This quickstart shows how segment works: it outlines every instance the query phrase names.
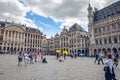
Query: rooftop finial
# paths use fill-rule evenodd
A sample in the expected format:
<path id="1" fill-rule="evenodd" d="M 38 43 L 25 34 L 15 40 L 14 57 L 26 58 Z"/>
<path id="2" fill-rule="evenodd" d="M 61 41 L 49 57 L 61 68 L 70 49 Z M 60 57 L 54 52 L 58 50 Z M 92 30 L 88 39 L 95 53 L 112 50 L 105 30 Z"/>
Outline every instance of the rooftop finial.
<path id="1" fill-rule="evenodd" d="M 90 5 L 90 0 L 89 1 L 89 3 L 88 10 L 92 10 L 91 3 Z"/>
<path id="2" fill-rule="evenodd" d="M 64 26 L 64 29 L 66 29 L 66 26 Z"/>
<path id="3" fill-rule="evenodd" d="M 90 0 L 89 1 L 89 7 L 91 7 L 90 2 Z"/>

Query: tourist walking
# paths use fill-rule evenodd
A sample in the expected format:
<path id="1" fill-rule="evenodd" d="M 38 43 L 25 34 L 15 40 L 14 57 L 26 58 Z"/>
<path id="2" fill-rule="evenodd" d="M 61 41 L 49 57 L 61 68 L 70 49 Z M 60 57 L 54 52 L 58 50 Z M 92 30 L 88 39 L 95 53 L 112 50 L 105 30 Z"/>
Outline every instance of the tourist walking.
<path id="1" fill-rule="evenodd" d="M 104 69 L 105 73 L 105 80 L 116 80 L 114 70 L 113 64 L 112 55 L 110 54 L 108 55 L 107 56 L 107 61 L 106 59 Z"/>
<path id="2" fill-rule="evenodd" d="M 22 60 L 23 56 L 22 52 L 19 52 L 18 55 L 18 66 L 22 66 Z"/>
<path id="3" fill-rule="evenodd" d="M 40 53 L 41 61 L 43 59 L 44 53 L 42 52 Z"/>
<path id="4" fill-rule="evenodd" d="M 36 63 L 37 61 L 37 57 L 38 53 L 36 52 L 34 52 L 34 59 Z"/>
<path id="5" fill-rule="evenodd" d="M 24 52 L 24 58 L 25 66 L 27 66 L 27 64 L 29 61 L 28 53 L 26 52 Z"/>
<path id="6" fill-rule="evenodd" d="M 56 53 L 56 57 L 58 60 L 59 56 L 59 53 Z"/>
<path id="7" fill-rule="evenodd" d="M 63 56 L 64 56 L 64 60 L 66 60 L 66 53 L 64 53 Z"/>
<path id="8" fill-rule="evenodd" d="M 30 64 L 33 64 L 33 52 L 30 52 L 29 55 L 30 60 Z"/>
<path id="9" fill-rule="evenodd" d="M 77 52 L 75 52 L 75 60 L 77 57 Z"/>
<path id="10" fill-rule="evenodd" d="M 104 55 L 105 54 L 101 51 L 99 54 L 98 64 L 99 66 L 100 62 L 104 65 L 103 59 Z"/>
<path id="11" fill-rule="evenodd" d="M 99 60 L 99 56 L 98 53 L 95 53 L 95 59 L 94 63 L 97 63 L 95 62 Z"/>
<path id="12" fill-rule="evenodd" d="M 117 69 L 118 64 L 119 60 L 119 55 L 120 54 L 116 53 L 114 55 L 114 64 L 112 65 L 115 65 L 115 69 Z"/>
<path id="13" fill-rule="evenodd" d="M 37 56 L 38 62 L 42 61 L 41 60 L 40 54 L 39 52 Z"/>
<path id="14" fill-rule="evenodd" d="M 70 53 L 70 57 L 73 58 L 73 53 Z"/>

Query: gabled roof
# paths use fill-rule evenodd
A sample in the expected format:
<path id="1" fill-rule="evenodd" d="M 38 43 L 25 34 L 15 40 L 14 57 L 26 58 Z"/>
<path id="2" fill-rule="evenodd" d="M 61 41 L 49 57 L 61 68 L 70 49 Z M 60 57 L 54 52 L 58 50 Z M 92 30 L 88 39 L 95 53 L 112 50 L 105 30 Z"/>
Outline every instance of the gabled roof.
<path id="1" fill-rule="evenodd" d="M 120 1 L 117 1 L 117 2 L 110 5 L 100 10 L 95 11 L 94 16 L 94 22 L 96 22 L 109 17 L 109 16 L 120 15 Z"/>
<path id="2" fill-rule="evenodd" d="M 78 24 L 76 23 L 72 25 L 69 29 L 69 31 L 86 31 Z"/>

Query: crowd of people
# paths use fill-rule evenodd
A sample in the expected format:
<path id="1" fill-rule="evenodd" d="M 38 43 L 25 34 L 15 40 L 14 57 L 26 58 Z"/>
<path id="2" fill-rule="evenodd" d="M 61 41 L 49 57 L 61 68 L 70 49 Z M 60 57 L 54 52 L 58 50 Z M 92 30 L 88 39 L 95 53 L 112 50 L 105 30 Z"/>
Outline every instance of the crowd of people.
<path id="1" fill-rule="evenodd" d="M 43 52 L 37 53 L 39 52 L 19 52 L 18 55 L 18 66 L 22 66 L 22 62 L 26 63 L 25 64 L 26 67 L 28 63 L 33 64 L 34 62 L 38 62 L 47 63 L 47 61 L 44 53 Z"/>
<path id="2" fill-rule="evenodd" d="M 70 56 L 71 58 L 75 58 L 75 60 L 78 56 L 78 54 L 76 53 L 64 54 L 56 53 L 56 59 L 60 61 L 58 62 L 64 62 L 65 59 L 66 61 L 66 56 Z"/>
<path id="3" fill-rule="evenodd" d="M 116 80 L 116 78 L 114 68 L 117 69 L 118 64 L 119 60 L 120 57 L 118 52 L 116 52 L 113 54 L 112 55 L 111 51 L 108 51 L 106 55 L 104 52 L 105 51 L 99 51 L 99 52 L 95 54 L 95 59 L 94 63 L 96 63 L 97 60 L 97 64 L 100 65 L 101 62 L 104 66 L 104 69 L 103 69 L 105 73 L 105 80 Z M 105 60 L 106 61 L 103 61 L 103 57 Z"/>
<path id="4" fill-rule="evenodd" d="M 96 61 L 99 66 L 100 64 L 104 65 L 104 68 L 103 69 L 105 73 L 105 80 L 116 80 L 116 78 L 114 68 L 117 69 L 118 64 L 120 56 L 119 57 L 119 53 L 117 53 L 117 52 L 113 54 L 112 54 L 109 50 L 106 55 L 104 52 L 105 51 L 99 51 L 99 52 L 95 54 L 95 59 L 94 63 L 96 63 Z M 28 63 L 31 64 L 35 63 L 33 62 L 38 62 L 47 63 L 46 57 L 45 56 L 43 52 L 37 53 L 39 52 L 20 52 L 18 55 L 18 66 L 21 66 L 23 61 L 24 62 L 26 67 Z M 60 62 L 64 62 L 66 59 L 67 54 L 63 54 L 61 55 L 57 53 L 56 54 L 56 59 Z M 76 53 L 74 54 L 70 54 L 68 55 L 72 58 L 75 58 L 75 60 L 78 56 L 78 54 Z"/>

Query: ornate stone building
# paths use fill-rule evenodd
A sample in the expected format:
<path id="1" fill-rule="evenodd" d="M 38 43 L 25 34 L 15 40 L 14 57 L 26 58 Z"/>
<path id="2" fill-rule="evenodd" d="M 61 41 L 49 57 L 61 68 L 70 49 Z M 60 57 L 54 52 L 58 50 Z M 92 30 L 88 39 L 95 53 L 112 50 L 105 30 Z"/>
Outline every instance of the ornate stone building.
<path id="1" fill-rule="evenodd" d="M 62 55 L 63 51 L 68 51 L 70 53 L 77 53 L 75 52 L 80 53 L 85 53 L 83 54 L 88 55 L 87 52 L 88 54 L 88 50 L 87 39 L 88 39 L 87 35 L 88 35 L 86 31 L 79 25 L 76 23 L 72 25 L 69 29 L 70 30 L 66 29 L 65 25 L 61 33 L 59 34 L 61 35 L 57 34 L 53 37 L 50 38 L 49 43 L 49 49 L 50 53 L 54 53 L 54 55 L 56 50 L 60 50 Z"/>
<path id="2" fill-rule="evenodd" d="M 12 23 L 5 21 L 6 22 L 0 21 L 0 51 L 9 52 L 24 51 L 29 51 L 27 50 L 36 51 L 41 51 L 41 44 L 42 36 L 43 36 L 41 32 L 40 31 L 40 30 L 33 28 L 27 27 L 24 25 L 23 25 Z"/>
<path id="3" fill-rule="evenodd" d="M 57 34 L 54 36 L 54 40 L 55 46 L 54 44 L 55 50 L 61 49 L 60 48 L 60 39 L 59 34 Z"/>
<path id="4" fill-rule="evenodd" d="M 89 50 L 91 55 L 93 55 L 97 52 L 101 51 L 105 51 L 105 52 L 109 50 L 110 52 L 111 50 L 113 54 L 114 53 L 118 51 L 120 51 L 120 1 L 117 2 L 112 4 L 102 9 L 98 10 L 97 9 L 93 10 L 93 9 L 89 3 L 88 12 L 88 21 L 89 19 L 88 27 L 89 35 L 91 43 L 89 47 L 90 47 Z"/>
<path id="5" fill-rule="evenodd" d="M 68 51 L 69 53 L 69 36 L 68 31 L 65 26 L 64 27 L 60 35 L 60 47 L 61 53 L 64 51 Z"/>
<path id="6" fill-rule="evenodd" d="M 47 54 L 49 49 L 48 48 L 48 40 L 45 35 L 44 37 L 43 35 L 41 42 L 41 52 L 45 52 L 43 53 Z"/>
<path id="7" fill-rule="evenodd" d="M 48 40 L 49 52 L 48 50 L 49 53 L 47 54 L 55 54 L 55 42 L 53 37 L 52 37 L 49 39 Z"/>
<path id="8" fill-rule="evenodd" d="M 83 54 L 88 55 L 88 45 L 87 44 L 88 34 L 81 26 L 76 23 L 72 25 L 69 30 L 69 52 L 72 53 L 77 53 L 75 52 L 80 53 L 85 53 Z"/>

